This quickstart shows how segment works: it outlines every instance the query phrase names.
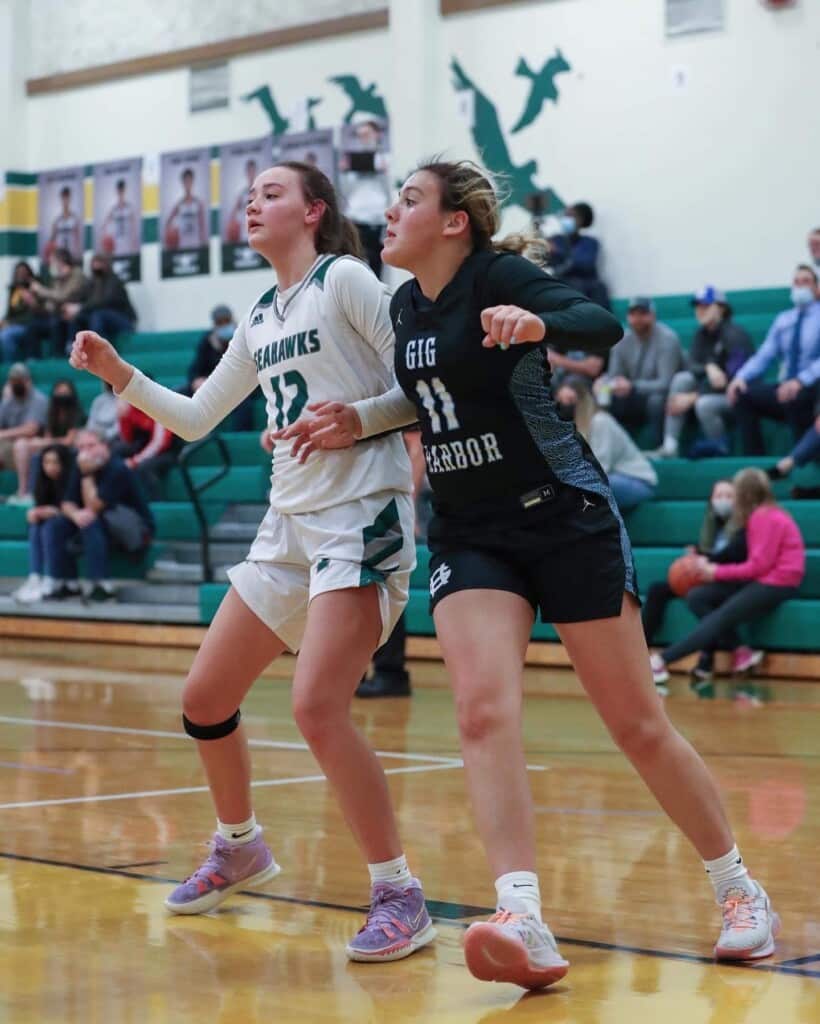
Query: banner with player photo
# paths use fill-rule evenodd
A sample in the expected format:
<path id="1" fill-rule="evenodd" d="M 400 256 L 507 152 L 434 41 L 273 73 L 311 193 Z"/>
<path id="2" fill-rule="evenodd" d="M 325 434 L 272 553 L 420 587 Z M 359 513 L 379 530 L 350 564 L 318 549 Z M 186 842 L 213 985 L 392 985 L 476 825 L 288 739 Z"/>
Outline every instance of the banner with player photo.
<path id="1" fill-rule="evenodd" d="M 336 179 L 336 160 L 332 129 L 322 129 L 310 131 L 283 134 L 273 138 L 273 161 L 301 161 L 317 167 L 334 183 Z"/>
<path id="2" fill-rule="evenodd" d="M 84 249 L 84 167 L 72 167 L 42 172 L 38 176 L 38 255 L 47 266 L 55 249 L 67 249 L 78 263 L 82 260 Z"/>
<path id="3" fill-rule="evenodd" d="M 141 281 L 142 199 L 142 158 L 133 158 L 107 163 L 94 165 L 94 192 L 93 247 L 96 252 L 104 253 L 111 258 L 113 271 L 125 282 Z"/>
<path id="4" fill-rule="evenodd" d="M 210 270 L 210 198 L 211 194 L 210 147 L 192 149 L 162 154 L 160 160 L 160 218 L 161 278 L 174 278 L 208 274 Z"/>
<path id="5" fill-rule="evenodd" d="M 272 137 L 268 135 L 262 138 L 220 146 L 220 219 L 221 265 L 223 273 L 256 269 L 266 266 L 266 261 L 247 244 L 247 231 L 245 210 L 249 190 L 257 175 L 270 166 L 273 160 Z"/>

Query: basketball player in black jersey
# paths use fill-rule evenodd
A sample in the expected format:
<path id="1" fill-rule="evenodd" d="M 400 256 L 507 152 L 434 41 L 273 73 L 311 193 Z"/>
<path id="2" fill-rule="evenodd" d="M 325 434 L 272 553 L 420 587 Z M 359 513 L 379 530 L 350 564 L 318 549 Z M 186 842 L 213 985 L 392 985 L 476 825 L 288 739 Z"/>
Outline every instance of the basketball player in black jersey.
<path id="1" fill-rule="evenodd" d="M 285 431 L 305 458 L 316 448 L 336 448 L 419 419 L 435 513 L 429 532 L 431 602 L 437 633 L 454 689 L 463 755 L 475 817 L 496 881 L 498 913 L 465 932 L 465 958 L 474 976 L 539 988 L 559 980 L 568 968 L 541 916 L 532 804 L 521 737 L 523 662 L 536 612 L 553 623 L 588 694 L 613 737 L 662 806 L 702 856 L 724 918 L 715 956 L 737 960 L 768 956 L 779 924 L 762 887 L 750 878 L 737 849 L 715 783 L 698 754 L 672 726 L 655 689 L 639 613 L 638 593 L 629 541 L 605 475 L 574 426 L 559 418 L 550 390 L 547 348 L 603 353 L 621 338 L 621 326 L 606 312 L 517 255 L 501 252 L 491 241 L 499 226 L 498 204 L 491 183 L 473 164 L 432 162 L 412 173 L 388 213 L 383 261 L 414 274 L 394 295 L 390 310 L 396 334 L 396 373 L 400 386 L 383 396 L 347 405 L 327 402 Z"/>

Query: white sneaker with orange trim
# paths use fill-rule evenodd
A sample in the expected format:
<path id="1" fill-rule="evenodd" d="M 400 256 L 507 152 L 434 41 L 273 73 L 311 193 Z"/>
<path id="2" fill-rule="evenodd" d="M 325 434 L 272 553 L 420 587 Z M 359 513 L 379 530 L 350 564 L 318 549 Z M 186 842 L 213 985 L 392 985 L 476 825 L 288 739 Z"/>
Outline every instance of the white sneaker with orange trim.
<path id="1" fill-rule="evenodd" d="M 723 960 L 750 960 L 770 956 L 775 950 L 775 938 L 780 929 L 780 917 L 773 911 L 767 894 L 757 882 L 753 882 L 756 891 L 753 895 L 738 887 L 728 889 L 719 903 L 723 917 L 723 926 L 714 951 L 715 958 Z"/>
<path id="2" fill-rule="evenodd" d="M 543 988 L 566 976 L 570 964 L 558 954 L 556 942 L 550 930 L 533 915 L 498 911 L 488 921 L 472 924 L 465 933 L 464 946 L 466 964 L 471 973 L 480 980 L 514 983 L 529 989 Z"/>

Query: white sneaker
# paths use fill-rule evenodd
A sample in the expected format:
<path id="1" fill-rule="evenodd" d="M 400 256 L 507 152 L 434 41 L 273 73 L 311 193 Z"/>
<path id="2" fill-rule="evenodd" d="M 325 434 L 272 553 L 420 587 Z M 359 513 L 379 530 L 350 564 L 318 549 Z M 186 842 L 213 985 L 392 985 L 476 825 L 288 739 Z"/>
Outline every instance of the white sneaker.
<path id="1" fill-rule="evenodd" d="M 719 903 L 723 917 L 723 926 L 714 951 L 715 958 L 725 960 L 750 960 L 770 956 L 775 950 L 775 937 L 780 929 L 779 915 L 772 911 L 770 901 L 765 891 L 757 882 L 753 882 L 756 891 L 754 895 L 738 887 L 730 888 Z"/>
<path id="2" fill-rule="evenodd" d="M 661 656 L 655 652 L 650 655 L 650 664 L 653 675 L 654 682 L 659 689 L 669 680 L 669 673 L 666 664 Z"/>
<path id="3" fill-rule="evenodd" d="M 21 604 L 26 604 L 33 603 L 40 600 L 43 595 L 43 583 L 39 575 L 32 573 L 27 578 L 22 585 L 13 592 L 12 596 L 15 601 Z"/>
<path id="4" fill-rule="evenodd" d="M 464 946 L 466 964 L 471 973 L 480 980 L 514 983 L 529 989 L 543 988 L 566 976 L 570 964 L 558 954 L 556 942 L 549 929 L 532 915 L 498 911 L 488 921 L 472 924 L 465 933 Z"/>

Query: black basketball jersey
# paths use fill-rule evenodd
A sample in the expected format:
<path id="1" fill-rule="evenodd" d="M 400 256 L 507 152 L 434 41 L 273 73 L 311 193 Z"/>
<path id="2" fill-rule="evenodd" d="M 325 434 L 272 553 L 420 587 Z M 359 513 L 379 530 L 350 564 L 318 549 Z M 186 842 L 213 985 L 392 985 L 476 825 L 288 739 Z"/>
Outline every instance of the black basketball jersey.
<path id="1" fill-rule="evenodd" d="M 408 398 L 417 405 L 429 480 L 440 514 L 467 512 L 470 506 L 493 505 L 507 498 L 526 507 L 528 493 L 537 490 L 561 483 L 610 497 L 607 479 L 573 424 L 559 418 L 551 392 L 547 345 L 561 351 L 607 352 L 624 334 L 618 321 L 601 307 L 553 279 L 529 261 L 513 254 L 478 252 L 468 257 L 434 303 L 424 297 L 415 280 L 403 284 L 392 298 L 391 314 L 396 336 L 395 362 L 397 379 Z M 482 348 L 481 310 L 498 305 L 516 305 L 535 313 L 544 321 L 548 333 L 540 344 L 520 343 L 506 350 Z"/>

